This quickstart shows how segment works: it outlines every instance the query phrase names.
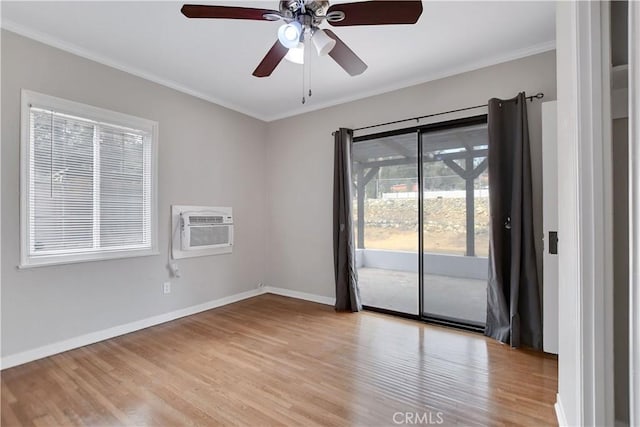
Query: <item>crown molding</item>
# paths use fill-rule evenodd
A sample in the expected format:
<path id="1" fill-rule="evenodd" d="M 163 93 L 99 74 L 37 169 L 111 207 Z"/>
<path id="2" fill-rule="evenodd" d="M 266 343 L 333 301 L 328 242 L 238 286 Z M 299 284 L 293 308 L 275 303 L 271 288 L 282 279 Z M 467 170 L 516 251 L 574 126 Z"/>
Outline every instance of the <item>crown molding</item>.
<path id="1" fill-rule="evenodd" d="M 104 56 L 95 53 L 71 43 L 66 42 L 47 34 L 32 29 L 4 18 L 0 24 L 0 28 L 64 51 L 127 73 L 149 81 L 186 94 L 263 121 L 269 121 L 268 118 L 256 112 L 191 88 L 175 81 L 158 76 L 154 74 L 128 65 Z"/>
<path id="2" fill-rule="evenodd" d="M 507 62 L 550 51 L 555 49 L 555 40 L 553 40 L 507 53 L 487 58 L 480 61 L 476 61 L 427 75 L 418 79 L 414 79 L 397 82 L 391 85 L 380 87 L 374 90 L 361 92 L 351 96 L 344 97 L 331 101 L 307 107 L 304 111 L 296 110 L 290 110 L 282 114 L 269 116 L 265 120 L 269 122 L 284 119 L 322 109 L 375 96 L 441 79 Z"/>
<path id="3" fill-rule="evenodd" d="M 1 28 L 70 53 L 119 70 L 144 79 L 209 102 L 266 122 L 270 122 L 309 113 L 318 110 L 418 85 L 448 77 L 553 50 L 555 49 L 555 40 L 549 41 L 543 43 L 476 61 L 470 62 L 462 65 L 426 75 L 418 79 L 409 79 L 368 91 L 362 91 L 356 94 L 313 105 L 308 105 L 287 111 L 280 114 L 264 115 L 252 110 L 191 88 L 180 83 L 128 65 L 64 41 L 45 33 L 37 31 L 7 19 L 3 19 L 0 25 Z"/>

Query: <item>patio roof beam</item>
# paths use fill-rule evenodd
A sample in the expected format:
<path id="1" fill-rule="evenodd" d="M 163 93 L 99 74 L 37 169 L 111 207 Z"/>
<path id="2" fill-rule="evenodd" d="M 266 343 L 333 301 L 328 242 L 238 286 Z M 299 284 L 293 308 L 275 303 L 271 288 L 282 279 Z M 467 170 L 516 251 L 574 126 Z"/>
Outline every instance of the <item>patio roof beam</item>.
<path id="1" fill-rule="evenodd" d="M 434 138 L 451 140 L 450 136 L 453 135 L 457 136 L 463 133 L 467 135 L 470 134 L 486 134 L 487 125 L 483 123 L 481 124 L 467 126 L 463 132 L 460 131 L 460 128 L 451 128 L 451 129 L 432 132 L 426 133 L 423 142 L 428 142 Z"/>
<path id="2" fill-rule="evenodd" d="M 407 148 L 400 144 L 396 141 L 386 139 L 388 140 L 381 140 L 380 142 L 391 150 L 400 155 L 407 158 L 415 157 L 415 153 L 412 152 Z"/>
<path id="3" fill-rule="evenodd" d="M 462 178 L 466 180 L 474 180 L 479 177 L 479 175 L 483 173 L 486 168 L 488 164 L 487 158 L 486 158 L 472 170 L 468 170 L 464 169 L 457 164 L 454 160 L 448 159 L 443 161 L 450 169 Z M 466 158 L 467 162 L 472 159 Z"/>
<path id="4" fill-rule="evenodd" d="M 434 155 L 434 160 L 457 159 L 464 159 L 471 158 L 471 159 L 479 157 L 486 157 L 488 154 L 488 149 L 478 149 L 480 150 L 463 151 L 451 153 L 447 153 L 439 154 Z"/>
<path id="5" fill-rule="evenodd" d="M 455 173 L 462 178 L 466 180 L 468 175 L 468 171 L 459 166 L 454 160 L 450 159 L 445 159 L 443 162 Z"/>
<path id="6" fill-rule="evenodd" d="M 371 180 L 374 176 L 376 176 L 379 170 L 379 167 L 373 167 L 368 171 L 366 175 L 364 175 L 362 185 L 363 189 Z"/>
<path id="7" fill-rule="evenodd" d="M 373 161 L 367 162 L 363 162 L 359 164 L 359 168 L 365 169 L 368 168 L 372 168 L 390 166 L 398 165 L 415 164 L 418 158 L 414 157 L 412 158 L 400 158 L 384 160 Z"/>
<path id="8" fill-rule="evenodd" d="M 488 166 L 488 158 L 485 157 L 480 164 L 478 164 L 472 172 L 470 176 L 471 179 L 474 180 L 480 176 Z"/>
<path id="9" fill-rule="evenodd" d="M 454 149 L 459 148 L 466 148 L 463 144 L 459 142 L 455 142 L 455 143 L 450 140 L 445 140 L 441 141 L 439 140 L 430 141 L 428 144 L 423 144 L 425 151 L 423 152 L 430 152 L 446 150 Z"/>
<path id="10" fill-rule="evenodd" d="M 475 138 L 467 133 L 463 134 L 459 135 L 459 138 L 462 142 L 465 147 L 468 151 L 473 151 L 475 145 L 477 145 L 473 143 L 477 143 L 477 138 Z"/>
<path id="11" fill-rule="evenodd" d="M 447 159 L 453 160 L 482 157 L 486 157 L 489 150 L 485 149 L 475 150 L 468 152 L 460 152 L 440 154 L 436 155 L 432 158 L 425 156 L 422 162 L 432 162 L 443 161 Z M 408 157 L 404 158 L 398 158 L 383 160 L 375 160 L 367 162 L 355 162 L 356 169 L 365 169 L 370 168 L 390 166 L 411 164 L 415 164 L 417 161 L 417 157 Z"/>

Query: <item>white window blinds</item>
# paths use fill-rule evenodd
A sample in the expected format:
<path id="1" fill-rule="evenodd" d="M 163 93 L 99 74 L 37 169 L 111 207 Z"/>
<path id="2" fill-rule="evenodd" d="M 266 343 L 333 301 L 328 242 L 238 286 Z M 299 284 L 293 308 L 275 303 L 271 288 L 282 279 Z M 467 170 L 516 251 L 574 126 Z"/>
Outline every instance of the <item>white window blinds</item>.
<path id="1" fill-rule="evenodd" d="M 153 132 L 147 129 L 137 129 L 57 111 L 51 107 L 29 104 L 28 109 L 28 178 L 26 212 L 22 219 L 27 221 L 26 234 L 23 238 L 23 264 L 28 265 L 126 256 L 129 252 L 154 250 L 153 189 Z"/>

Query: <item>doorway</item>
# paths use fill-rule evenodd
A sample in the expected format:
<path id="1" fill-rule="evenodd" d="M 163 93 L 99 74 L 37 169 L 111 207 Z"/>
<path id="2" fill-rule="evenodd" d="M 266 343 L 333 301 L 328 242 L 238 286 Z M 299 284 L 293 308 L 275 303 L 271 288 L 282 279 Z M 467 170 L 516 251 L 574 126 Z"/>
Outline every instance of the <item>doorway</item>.
<path id="1" fill-rule="evenodd" d="M 486 294 L 489 212 L 487 162 L 487 117 L 483 115 L 468 118 L 354 138 L 353 154 L 354 200 L 354 215 L 357 268 L 363 305 L 368 309 L 479 330 L 484 328 L 486 312 Z"/>

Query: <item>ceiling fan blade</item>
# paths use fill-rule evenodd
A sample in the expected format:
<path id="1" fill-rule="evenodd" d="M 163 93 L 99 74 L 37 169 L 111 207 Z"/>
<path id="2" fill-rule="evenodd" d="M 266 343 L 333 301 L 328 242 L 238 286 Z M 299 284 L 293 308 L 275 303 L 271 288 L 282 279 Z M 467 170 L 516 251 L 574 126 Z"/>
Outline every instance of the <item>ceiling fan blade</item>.
<path id="1" fill-rule="evenodd" d="M 336 26 L 380 25 L 397 24 L 415 24 L 421 15 L 423 9 L 421 1 L 388 0 L 377 0 L 373 1 L 366 1 L 351 3 L 345 3 L 333 5 L 327 10 L 327 14 L 338 11 L 345 13 L 345 17 L 342 21 L 333 22 L 329 21 L 329 25 Z"/>
<path id="2" fill-rule="evenodd" d="M 274 70 L 288 52 L 288 49 L 281 44 L 277 39 L 274 44 L 256 68 L 252 74 L 256 77 L 266 77 L 271 75 Z"/>
<path id="3" fill-rule="evenodd" d="M 328 36 L 336 41 L 336 45 L 332 49 L 329 54 L 346 72 L 352 76 L 360 75 L 367 69 L 367 65 L 336 35 L 331 30 L 325 29 L 324 31 Z"/>
<path id="4" fill-rule="evenodd" d="M 265 18 L 265 15 L 280 15 L 280 12 L 274 10 L 251 8 L 235 7 L 185 4 L 181 9 L 182 14 L 188 18 L 208 18 L 231 19 L 258 20 L 265 20 L 269 21 L 274 19 Z"/>

